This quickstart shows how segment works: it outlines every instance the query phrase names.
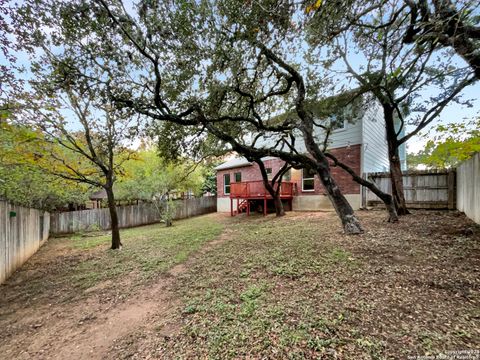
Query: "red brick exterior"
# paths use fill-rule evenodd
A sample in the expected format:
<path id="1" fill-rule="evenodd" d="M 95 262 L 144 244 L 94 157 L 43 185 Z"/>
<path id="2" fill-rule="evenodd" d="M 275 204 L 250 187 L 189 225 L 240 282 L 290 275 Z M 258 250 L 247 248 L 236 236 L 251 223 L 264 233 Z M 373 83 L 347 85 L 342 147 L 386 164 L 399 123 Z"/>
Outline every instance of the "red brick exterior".
<path id="1" fill-rule="evenodd" d="M 231 184 L 235 181 L 234 175 L 237 171 L 242 173 L 242 182 L 249 181 L 261 181 L 262 177 L 258 165 L 255 163 L 251 165 L 217 171 L 217 197 L 229 197 L 224 194 L 224 174 L 230 174 Z M 330 152 L 341 161 L 348 165 L 358 174 L 360 174 L 361 166 L 361 145 L 352 145 L 352 146 L 333 149 Z M 350 175 L 340 168 L 331 166 L 332 176 L 337 182 L 340 188 L 344 194 L 360 194 L 360 186 L 352 180 Z M 291 181 L 297 185 L 294 191 L 294 195 L 318 195 L 326 193 L 317 175 L 314 178 L 315 191 L 302 191 L 302 184 L 301 171 L 297 171 L 293 170 Z M 271 159 L 264 162 L 266 168 L 272 168 L 272 174 L 275 175 L 285 162 L 279 159 Z"/>

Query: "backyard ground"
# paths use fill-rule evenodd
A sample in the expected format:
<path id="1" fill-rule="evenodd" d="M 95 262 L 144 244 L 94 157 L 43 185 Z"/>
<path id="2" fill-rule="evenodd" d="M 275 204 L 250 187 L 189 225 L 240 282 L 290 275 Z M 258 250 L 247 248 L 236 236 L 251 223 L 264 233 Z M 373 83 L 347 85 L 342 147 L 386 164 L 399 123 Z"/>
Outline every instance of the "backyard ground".
<path id="1" fill-rule="evenodd" d="M 480 354 L 480 228 L 457 212 L 415 212 L 394 225 L 384 222 L 385 213 L 378 211 L 359 211 L 359 215 L 367 232 L 359 236 L 343 236 L 334 213 L 289 213 L 282 219 L 213 214 L 176 222 L 172 229 L 158 225 L 141 227 L 122 231 L 122 251 L 108 251 L 109 234 L 80 234 L 70 237 L 52 239 L 0 288 L 0 359 L 105 359 L 248 358 L 402 359 L 445 353 L 453 359 L 454 351 L 467 351 L 477 359 Z"/>

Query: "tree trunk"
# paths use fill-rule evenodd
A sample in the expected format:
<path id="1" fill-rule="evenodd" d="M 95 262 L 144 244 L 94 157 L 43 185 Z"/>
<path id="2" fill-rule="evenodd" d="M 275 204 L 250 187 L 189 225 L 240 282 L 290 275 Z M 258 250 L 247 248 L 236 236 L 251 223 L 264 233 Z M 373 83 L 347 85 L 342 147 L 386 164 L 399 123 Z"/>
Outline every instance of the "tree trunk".
<path id="1" fill-rule="evenodd" d="M 337 214 L 341 220 L 344 231 L 347 234 L 358 234 L 363 233 L 363 229 L 359 221 L 355 215 L 353 209 L 344 196 L 333 178 L 332 179 L 330 166 L 327 158 L 324 153 L 320 149 L 316 143 L 313 134 L 313 128 L 311 124 L 307 127 L 302 128 L 303 135 L 306 147 L 311 156 L 316 160 L 317 164 L 316 170 L 331 202 L 332 203 Z"/>
<path id="2" fill-rule="evenodd" d="M 172 226 L 172 219 L 170 217 L 169 199 L 167 196 L 166 205 L 166 212 L 167 216 L 165 220 L 165 226 L 168 227 Z"/>
<path id="3" fill-rule="evenodd" d="M 334 161 L 335 166 L 338 166 L 351 175 L 353 180 L 363 186 L 369 189 L 382 200 L 386 208 L 389 215 L 386 221 L 394 223 L 398 221 L 398 217 L 395 205 L 393 199 L 391 195 L 382 191 L 378 188 L 374 182 L 366 180 L 354 172 L 354 170 L 347 165 L 341 162 L 333 155 L 329 153 L 325 153 L 326 156 Z"/>
<path id="4" fill-rule="evenodd" d="M 388 146 L 388 153 L 390 170 L 392 193 L 394 203 L 398 215 L 404 215 L 409 214 L 406 204 L 403 185 L 403 177 L 399 154 L 399 145 L 397 139 L 397 134 L 394 121 L 394 110 L 392 106 L 383 105 L 386 133 L 386 138 Z"/>
<path id="5" fill-rule="evenodd" d="M 389 215 L 387 219 L 388 222 L 395 223 L 399 221 L 397 212 L 393 198 L 390 194 L 385 193 L 381 191 L 377 192 L 372 189 L 374 188 L 370 188 L 383 202 L 385 204 L 387 211 Z"/>
<path id="6" fill-rule="evenodd" d="M 285 215 L 285 212 L 282 201 L 279 194 L 274 194 L 276 195 L 272 195 L 275 207 L 277 217 L 280 217 Z"/>
<path id="7" fill-rule="evenodd" d="M 322 183 L 326 190 L 327 194 L 335 209 L 337 214 L 341 218 L 342 225 L 346 234 L 359 234 L 363 232 L 361 225 L 354 213 L 353 209 L 344 196 L 333 178 L 331 177 L 329 169 L 323 166 L 318 169 L 318 174 Z"/>
<path id="8" fill-rule="evenodd" d="M 108 205 L 110 214 L 111 221 L 112 241 L 111 249 L 121 249 L 122 245 L 120 239 L 119 224 L 115 201 L 113 190 L 113 186 L 106 185 L 105 189 L 107 194 Z"/>
<path id="9" fill-rule="evenodd" d="M 389 215 L 387 219 L 388 222 L 395 223 L 399 221 L 398 216 L 395 204 L 392 195 L 383 192 L 371 182 L 367 182 L 371 185 L 364 185 L 368 188 L 383 201 Z"/>
<path id="10" fill-rule="evenodd" d="M 407 208 L 404 194 L 403 181 L 403 176 L 401 168 L 400 160 L 398 154 L 398 147 L 395 152 L 391 155 L 389 151 L 390 172 L 392 189 L 392 194 L 394 202 L 398 215 L 406 215 L 410 213 Z"/>
<path id="11" fill-rule="evenodd" d="M 277 218 L 285 215 L 285 211 L 280 196 L 280 192 L 275 191 L 273 184 L 271 184 L 263 162 L 262 163 L 261 159 L 255 161 L 259 166 L 261 173 L 264 186 L 272 197 L 274 204 Z M 278 187 L 281 185 L 281 181 L 282 177 L 280 175 L 279 181 L 277 185 Z M 274 182 L 276 181 L 271 181 Z"/>

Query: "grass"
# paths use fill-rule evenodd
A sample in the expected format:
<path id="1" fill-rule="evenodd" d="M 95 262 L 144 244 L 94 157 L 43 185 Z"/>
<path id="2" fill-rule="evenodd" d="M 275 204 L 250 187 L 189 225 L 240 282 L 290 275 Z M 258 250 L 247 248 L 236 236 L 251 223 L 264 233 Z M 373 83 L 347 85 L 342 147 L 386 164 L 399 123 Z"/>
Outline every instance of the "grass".
<path id="1" fill-rule="evenodd" d="M 51 239 L 12 279 L 0 298 L 0 306 L 7 314 L 22 313 L 20 307 L 40 309 L 43 300 L 45 314 L 50 314 L 50 304 L 61 301 L 68 308 L 72 299 L 80 305 L 86 296 L 110 304 L 127 299 L 134 291 L 139 295 L 176 264 L 181 263 L 201 248 L 172 280 L 167 290 L 172 302 L 167 313 L 153 311 L 142 327 L 115 341 L 108 358 L 180 358 L 369 359 L 403 359 L 454 351 L 480 348 L 480 313 L 478 309 L 480 287 L 478 260 L 480 256 L 480 229 L 460 214 L 449 212 L 416 212 L 395 224 L 386 223 L 382 212 L 358 212 L 367 231 L 357 237 L 342 234 L 335 214 L 289 214 L 279 220 L 272 216 L 222 217 L 215 214 L 179 221 L 171 228 L 156 225 L 123 230 L 121 234 L 124 247 L 121 251 L 108 250 L 110 243 L 108 234 Z M 207 242 L 222 234 L 222 241 L 205 247 Z"/>
<path id="2" fill-rule="evenodd" d="M 479 321 L 465 320 L 457 314 L 470 314 L 475 306 L 473 301 L 445 295 L 442 290 L 418 288 L 416 281 L 423 275 L 433 279 L 445 275 L 432 270 L 436 266 L 443 270 L 449 260 L 440 256 L 445 250 L 445 244 L 439 244 L 438 235 L 425 237 L 417 232 L 426 229 L 418 225 L 411 216 L 405 224 L 396 228 L 396 238 L 392 238 L 392 225 L 381 222 L 377 213 L 365 220 L 372 231 L 357 237 L 349 237 L 340 233 L 334 215 L 312 217 L 294 216 L 281 219 L 267 218 L 234 219 L 230 225 L 231 239 L 202 257 L 177 285 L 177 293 L 185 300 L 177 322 L 184 324 L 178 335 L 166 342 L 161 341 L 154 346 L 165 351 L 161 353 L 150 352 L 152 356 L 212 358 L 280 358 L 293 359 L 316 358 L 374 359 L 401 358 L 452 349 L 468 349 L 474 347 L 473 332 Z M 467 239 L 460 248 L 455 241 L 449 248 L 452 253 L 463 253 L 460 267 L 448 269 L 450 278 L 461 276 L 477 281 L 473 270 L 466 265 L 474 260 L 466 249 L 475 250 L 475 243 Z M 452 328 L 445 328 L 443 321 L 447 321 Z M 425 254 L 421 259 L 417 254 Z"/>
<path id="3" fill-rule="evenodd" d="M 156 225 L 122 230 L 121 235 L 123 247 L 121 251 L 106 251 L 99 256 L 81 263 L 77 269 L 77 285 L 84 288 L 89 287 L 96 282 L 115 278 L 126 273 L 136 273 L 145 279 L 157 274 L 163 273 L 177 264 L 185 261 L 190 254 L 196 251 L 205 243 L 212 240 L 220 234 L 223 228 L 221 224 L 210 217 L 200 217 L 192 219 L 179 221 L 173 226 L 168 228 L 161 225 Z M 73 248 L 86 249 L 107 248 L 110 244 L 110 235 L 103 235 L 95 237 L 82 237 L 74 236 L 69 239 Z"/>
<path id="4" fill-rule="evenodd" d="M 107 282 L 107 286 L 114 288 L 116 282 L 122 283 L 129 279 L 130 285 L 124 288 L 125 295 L 133 287 L 143 284 L 156 276 L 163 274 L 175 265 L 185 261 L 190 254 L 196 251 L 207 242 L 213 240 L 222 232 L 223 226 L 217 219 L 211 216 L 201 216 L 190 219 L 175 221 L 173 226 L 168 228 L 161 224 L 153 225 L 121 230 L 121 240 L 124 247 L 120 250 L 110 250 L 110 235 L 106 233 L 75 234 L 68 237 L 50 239 L 35 258 L 42 262 L 42 267 L 48 269 L 49 273 L 46 279 L 43 269 L 36 266 L 35 262 L 29 262 L 22 269 L 28 276 L 24 291 L 18 288 L 14 296 L 17 302 L 23 297 L 29 297 L 54 299 L 58 301 L 67 301 L 83 295 L 82 291 Z"/>
<path id="5" fill-rule="evenodd" d="M 233 226 L 234 239 L 203 260 L 194 271 L 195 279 L 182 283 L 180 289 L 187 304 L 184 311 L 190 325 L 185 328 L 184 347 L 191 347 L 194 343 L 200 346 L 198 356 L 207 355 L 213 358 L 257 355 L 274 356 L 268 352 L 274 346 L 277 357 L 304 357 L 311 352 L 322 351 L 341 341 L 334 336 L 346 316 L 341 312 L 330 314 L 318 311 L 318 306 L 327 304 L 315 304 L 313 294 L 318 291 L 316 278 L 323 277 L 339 268 L 344 268 L 351 272 L 359 266 L 350 252 L 338 244 L 318 241 L 319 233 L 306 221 L 291 221 L 283 219 L 279 221 L 240 223 Z M 207 275 L 213 273 L 218 276 L 214 277 Z"/>

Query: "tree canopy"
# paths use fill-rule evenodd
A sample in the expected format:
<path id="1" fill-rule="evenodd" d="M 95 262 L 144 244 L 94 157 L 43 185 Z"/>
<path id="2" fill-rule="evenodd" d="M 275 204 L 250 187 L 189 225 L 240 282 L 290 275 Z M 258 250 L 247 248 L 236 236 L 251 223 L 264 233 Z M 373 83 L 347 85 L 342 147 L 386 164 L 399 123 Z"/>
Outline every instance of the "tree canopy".
<path id="1" fill-rule="evenodd" d="M 156 198 L 163 199 L 187 192 L 191 192 L 197 196 L 202 195 L 203 175 L 203 166 L 191 162 L 186 159 L 179 159 L 175 162 L 170 162 L 162 159 L 154 149 L 150 149 L 137 152 L 136 157 L 124 163 L 123 169 L 123 173 L 115 187 L 115 193 L 118 198 L 125 199 L 151 201 Z"/>
<path id="2" fill-rule="evenodd" d="M 401 191 L 401 172 L 398 159 L 398 147 L 435 120 L 449 102 L 459 100 L 462 89 L 475 81 L 474 68 L 455 61 L 452 48 L 434 41 L 405 41 L 405 33 L 420 25 L 412 13 L 416 3 L 399 0 L 350 0 L 299 2 L 265 0 L 245 3 L 232 0 L 208 1 L 176 1 L 154 2 L 143 0 L 130 4 L 115 0 L 74 1 L 28 0 L 19 5 L 13 20 L 22 48 L 31 53 L 34 78 L 31 83 L 40 104 L 36 109 L 50 118 L 64 119 L 63 113 L 54 114 L 65 94 L 70 101 L 91 100 L 97 110 L 109 107 L 107 114 L 138 116 L 147 131 L 155 135 L 166 160 L 188 156 L 196 161 L 206 155 L 234 150 L 254 162 L 264 156 L 276 156 L 288 162 L 292 167 L 313 169 L 319 176 L 347 232 L 358 233 L 362 231 L 353 211 L 331 176 L 328 149 L 329 126 L 327 119 L 318 119 L 309 107 L 312 103 L 348 91 L 347 100 L 334 105 L 343 107 L 359 96 L 380 101 L 384 114 L 392 176 L 395 180 L 395 201 Z M 361 185 L 376 188 L 373 184 L 343 167 Z M 88 136 L 88 131 L 82 122 L 87 144 L 100 135 Z M 97 125 L 94 112 L 87 113 L 91 125 Z M 119 133 L 130 136 L 129 126 Z M 401 132 L 408 126 L 413 126 L 405 136 Z M 85 153 L 95 160 L 90 148 Z M 400 126 L 394 126 L 394 119 L 400 119 Z M 102 133 L 98 125 L 94 133 Z M 423 28 L 417 35 L 426 35 Z M 345 13 L 337 11 L 340 5 Z"/>
<path id="3" fill-rule="evenodd" d="M 53 145 L 44 138 L 42 133 L 23 126 L 15 125 L 3 120 L 0 124 L 0 196 L 14 203 L 28 207 L 43 209 L 50 211 L 65 208 L 70 204 L 83 205 L 88 199 L 88 187 L 71 181 L 65 181 L 53 175 L 49 171 L 54 165 L 51 156 L 50 158 L 44 148 L 56 147 L 57 153 L 63 150 Z"/>
<path id="4" fill-rule="evenodd" d="M 439 125 L 434 129 L 435 135 L 432 139 L 428 140 L 424 149 L 417 153 L 408 155 L 408 163 L 410 168 L 417 168 L 422 165 L 428 168 L 455 168 L 459 163 L 472 157 L 476 152 L 480 152 L 480 119 L 472 120 L 467 123 L 452 123 L 445 125 Z"/>

